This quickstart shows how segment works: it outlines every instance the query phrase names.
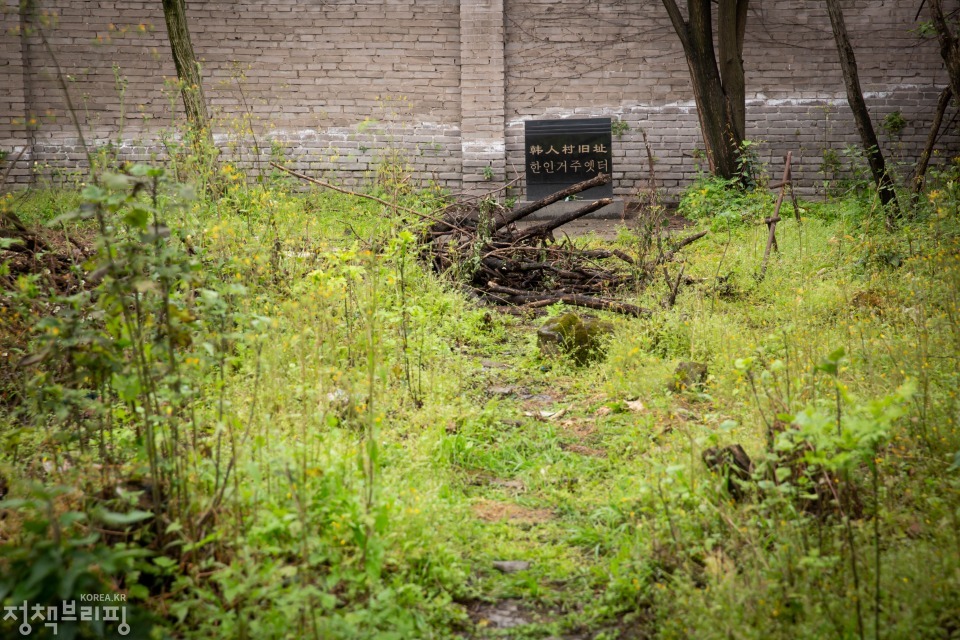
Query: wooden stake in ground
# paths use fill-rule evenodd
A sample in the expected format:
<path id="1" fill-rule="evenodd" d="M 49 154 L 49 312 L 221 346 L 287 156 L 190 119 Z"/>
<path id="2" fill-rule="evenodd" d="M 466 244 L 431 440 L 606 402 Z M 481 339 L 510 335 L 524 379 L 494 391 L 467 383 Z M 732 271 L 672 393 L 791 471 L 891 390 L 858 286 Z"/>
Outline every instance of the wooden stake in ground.
<path id="1" fill-rule="evenodd" d="M 668 292 L 667 295 L 662 302 L 662 306 L 668 309 L 673 307 L 676 301 L 677 295 L 682 281 L 685 265 L 681 265 L 680 270 L 675 280 L 671 280 L 667 267 L 663 265 L 663 275 L 668 288 Z"/>
<path id="2" fill-rule="evenodd" d="M 790 184 L 790 174 L 792 158 L 792 152 L 788 152 L 785 161 L 785 166 L 782 180 L 780 184 L 780 189 L 773 216 L 769 217 L 764 220 L 768 227 L 769 232 L 761 269 L 759 276 L 761 280 L 764 278 L 771 249 L 779 252 L 776 237 L 776 225 L 781 219 L 779 214 L 783 201 L 786 190 Z M 795 213 L 799 218 L 799 209 L 795 209 Z"/>

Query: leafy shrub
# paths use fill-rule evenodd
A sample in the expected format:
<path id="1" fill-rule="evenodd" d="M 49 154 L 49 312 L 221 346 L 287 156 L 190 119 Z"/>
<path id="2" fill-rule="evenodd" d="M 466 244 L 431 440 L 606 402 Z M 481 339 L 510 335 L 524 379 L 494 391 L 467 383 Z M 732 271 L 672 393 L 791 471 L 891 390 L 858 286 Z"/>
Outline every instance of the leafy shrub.
<path id="1" fill-rule="evenodd" d="M 63 601 L 80 601 L 85 595 L 110 593 L 116 588 L 110 581 L 119 576 L 134 576 L 138 560 L 152 554 L 138 546 L 123 544 L 105 544 L 98 530 L 104 528 L 116 529 L 139 523 L 151 517 L 150 513 L 134 510 L 126 514 L 97 509 L 90 514 L 76 508 L 79 491 L 59 486 L 45 487 L 35 486 L 27 498 L 0 501 L 0 540 L 5 541 L 0 547 L 0 601 L 18 606 L 25 601 L 31 609 L 38 605 L 57 607 Z M 138 637 L 148 637 L 150 623 L 143 618 L 139 610 L 132 612 L 128 610 L 125 615 L 125 623 L 136 629 Z M 16 623 L 5 619 L 0 622 L 0 632 L 6 637 L 15 637 Z M 69 637 L 76 633 L 82 625 L 66 622 L 60 630 Z M 43 629 L 42 623 L 33 620 L 34 629 Z M 130 618 L 131 612 L 137 617 L 136 623 Z M 94 627 L 104 627 L 103 622 Z"/>
<path id="2" fill-rule="evenodd" d="M 766 188 L 760 186 L 744 190 L 737 179 L 725 179 L 712 176 L 702 176 L 682 193 L 678 212 L 693 220 L 709 220 L 714 229 L 726 229 L 728 225 L 733 226 L 760 222 L 766 216 L 772 214 L 775 199 Z"/>

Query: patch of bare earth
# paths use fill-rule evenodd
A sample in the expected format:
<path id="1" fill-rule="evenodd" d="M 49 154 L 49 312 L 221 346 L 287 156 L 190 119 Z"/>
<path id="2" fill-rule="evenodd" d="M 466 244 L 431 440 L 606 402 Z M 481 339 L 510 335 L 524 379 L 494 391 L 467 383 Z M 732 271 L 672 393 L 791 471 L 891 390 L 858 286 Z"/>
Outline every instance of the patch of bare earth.
<path id="1" fill-rule="evenodd" d="M 489 500 L 481 500 L 472 505 L 473 512 L 478 519 L 488 522 L 510 521 L 519 523 L 532 524 L 546 522 L 554 518 L 554 513 L 548 509 L 536 509 L 524 507 L 516 504 Z"/>
<path id="2" fill-rule="evenodd" d="M 561 447 L 563 450 L 581 455 L 593 457 L 606 457 L 606 452 L 602 450 L 589 447 L 583 445 L 562 443 Z"/>
<path id="3" fill-rule="evenodd" d="M 569 419 L 561 422 L 560 427 L 564 433 L 579 440 L 585 440 L 594 436 L 597 432 L 596 425 L 592 420 L 586 419 Z"/>
<path id="4" fill-rule="evenodd" d="M 525 485 L 520 479 L 506 479 L 497 477 L 487 471 L 476 469 L 464 469 L 464 474 L 468 485 L 475 486 L 487 486 L 499 488 L 518 493 L 523 492 L 527 489 Z"/>

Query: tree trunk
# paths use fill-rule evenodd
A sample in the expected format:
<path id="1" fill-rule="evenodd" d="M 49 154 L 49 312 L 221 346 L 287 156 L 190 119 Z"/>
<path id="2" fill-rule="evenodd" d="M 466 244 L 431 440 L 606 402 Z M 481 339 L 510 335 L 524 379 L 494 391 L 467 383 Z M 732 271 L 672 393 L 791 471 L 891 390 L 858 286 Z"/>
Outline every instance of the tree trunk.
<path id="1" fill-rule="evenodd" d="M 943 119 L 952 94 L 951 88 L 948 86 L 940 94 L 936 111 L 931 126 L 926 143 L 920 157 L 917 162 L 916 168 L 912 180 L 912 185 L 914 193 L 914 202 L 916 202 L 916 196 L 921 193 L 925 179 L 925 176 Z"/>
<path id="2" fill-rule="evenodd" d="M 742 140 L 746 138 L 745 125 L 745 80 L 742 56 L 747 16 L 748 0 L 720 0 L 718 12 L 718 36 L 720 75 L 723 88 L 729 103 L 728 107 L 736 134 Z"/>
<path id="3" fill-rule="evenodd" d="M 186 18 L 185 0 L 162 0 L 162 4 L 173 58 L 180 85 L 181 94 L 188 122 L 197 140 L 205 140 L 212 145 L 212 134 L 202 86 L 201 68 L 193 49 Z"/>
<path id="4" fill-rule="evenodd" d="M 708 161 L 712 174 L 725 178 L 738 176 L 740 150 L 745 134 L 745 88 L 742 58 L 743 34 L 745 29 L 748 0 L 721 0 L 719 34 L 722 67 L 718 69 L 714 42 L 710 0 L 688 0 L 689 20 L 684 20 L 675 0 L 662 0 L 682 45 L 688 66 Z"/>
<path id="5" fill-rule="evenodd" d="M 942 0 L 929 0 L 932 21 L 937 34 L 941 55 L 945 63 L 949 75 L 950 87 L 955 98 L 960 99 L 960 40 L 954 35 L 947 22 L 943 11 Z"/>
<path id="6" fill-rule="evenodd" d="M 851 108 L 872 175 L 877 186 L 882 205 L 891 205 L 893 210 L 888 217 L 888 226 L 899 214 L 898 203 L 892 182 L 886 170 L 885 163 L 860 86 L 855 56 L 845 25 L 842 11 L 838 0 L 826 0 L 827 7 L 837 47 L 845 84 L 848 101 Z"/>

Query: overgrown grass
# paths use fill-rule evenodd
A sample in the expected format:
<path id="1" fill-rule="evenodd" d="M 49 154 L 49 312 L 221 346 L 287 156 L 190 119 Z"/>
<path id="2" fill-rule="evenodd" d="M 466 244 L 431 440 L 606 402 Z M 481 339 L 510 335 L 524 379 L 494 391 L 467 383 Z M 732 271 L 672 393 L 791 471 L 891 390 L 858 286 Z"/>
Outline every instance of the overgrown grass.
<path id="1" fill-rule="evenodd" d="M 111 222 L 99 234 L 99 257 L 77 267 L 87 275 L 112 256 L 117 265 L 85 292 L 38 307 L 35 300 L 51 296 L 40 277 L 23 276 L 3 300 L 6 311 L 46 310 L 31 338 L 5 357 L 17 370 L 16 405 L 3 407 L 1 470 L 11 486 L 0 527 L 3 603 L 52 602 L 96 590 L 125 592 L 137 610 L 136 629 L 179 637 L 320 638 L 545 637 L 571 633 L 594 637 L 950 637 L 960 629 L 960 476 L 957 465 L 960 252 L 955 193 L 941 185 L 896 235 L 886 232 L 867 200 L 805 205 L 803 224 L 789 217 L 778 226 L 780 252 L 760 279 L 770 199 L 752 195 L 750 216 L 702 216 L 711 235 L 681 252 L 695 284 L 682 287 L 676 305 L 647 319 L 616 318 L 605 362 L 585 367 L 539 356 L 534 324 L 485 310 L 418 261 L 417 220 L 399 207 L 433 210 L 437 194 L 421 195 L 395 180 L 378 191 L 394 208 L 336 193 L 300 192 L 279 179 L 250 187 L 224 166 L 221 197 L 197 196 L 155 174 L 115 178 L 104 192 L 84 195 Z M 705 448 L 740 443 L 758 466 L 738 502 L 700 459 Z M 48 221 L 76 207 L 74 195 L 36 193 L 15 205 L 31 221 Z M 675 394 L 666 385 L 678 361 L 704 361 L 711 372 L 706 387 Z M 488 611 L 504 598 L 518 601 L 520 626 L 500 630 Z M 665 287 L 657 281 L 629 301 L 657 309 Z M 498 559 L 530 562 L 523 572 L 501 574 L 492 567 Z M 708 193 L 727 210 L 741 212 L 741 198 Z M 625 230 L 617 239 L 627 251 L 643 242 Z M 150 235 L 154 219 L 170 229 L 169 238 Z M 836 495 L 813 499 L 827 485 Z"/>

